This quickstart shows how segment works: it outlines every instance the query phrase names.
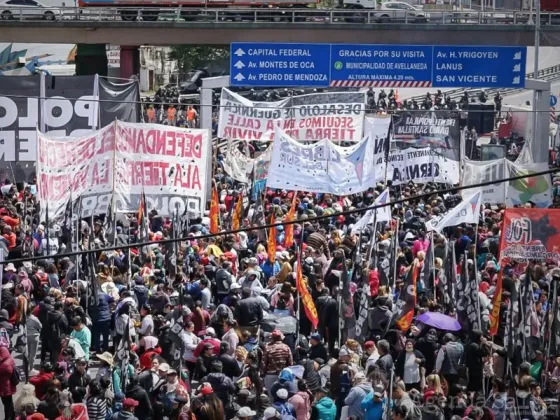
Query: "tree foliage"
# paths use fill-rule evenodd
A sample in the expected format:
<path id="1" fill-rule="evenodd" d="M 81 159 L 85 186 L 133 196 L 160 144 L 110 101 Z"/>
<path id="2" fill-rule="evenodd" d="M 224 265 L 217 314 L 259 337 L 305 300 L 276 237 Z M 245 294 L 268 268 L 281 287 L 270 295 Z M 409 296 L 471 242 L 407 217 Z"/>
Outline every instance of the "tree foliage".
<path id="1" fill-rule="evenodd" d="M 179 73 L 185 74 L 192 70 L 206 68 L 217 62 L 221 62 L 229 60 L 229 46 L 213 45 L 198 46 L 184 45 L 172 46 L 169 55 L 169 59 L 177 62 Z"/>

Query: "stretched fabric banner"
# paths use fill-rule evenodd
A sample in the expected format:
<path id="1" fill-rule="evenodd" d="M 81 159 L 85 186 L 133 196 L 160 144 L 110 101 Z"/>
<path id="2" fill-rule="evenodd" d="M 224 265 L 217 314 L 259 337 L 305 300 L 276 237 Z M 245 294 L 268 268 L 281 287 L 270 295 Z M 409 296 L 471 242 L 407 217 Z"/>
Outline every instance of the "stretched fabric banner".
<path id="1" fill-rule="evenodd" d="M 253 160 L 253 176 L 252 199 L 256 200 L 257 195 L 266 188 L 266 184 L 271 157 L 272 146 L 269 146 L 264 152 Z"/>
<path id="2" fill-rule="evenodd" d="M 224 171 L 235 180 L 244 183 L 249 183 L 249 176 L 253 169 L 253 159 L 247 156 L 240 151 L 237 146 L 232 144 L 231 139 L 228 144 L 228 148 L 222 163 Z"/>
<path id="3" fill-rule="evenodd" d="M 134 212 L 138 209 L 142 192 L 146 195 L 148 208 L 157 210 L 160 215 L 170 216 L 177 212 L 184 215 L 187 206 L 189 212 L 200 214 L 204 211 L 206 200 L 207 168 L 211 144 L 209 130 L 195 130 L 152 124 L 136 124 L 117 121 L 87 136 L 58 138 L 38 132 L 39 148 L 38 173 L 39 183 L 39 200 L 49 202 L 49 218 L 54 219 L 63 216 L 68 199 L 80 200 L 83 217 L 107 212 L 110 202 L 114 199 L 116 212 Z"/>
<path id="4" fill-rule="evenodd" d="M 462 178 L 462 185 L 466 186 L 508 178 L 508 167 L 506 159 L 497 159 L 499 160 L 476 162 L 478 161 L 465 161 L 464 164 Z M 482 190 L 482 202 L 489 204 L 499 204 L 504 203 L 508 187 L 506 181 L 477 188 L 462 190 L 463 197 L 468 196 L 480 189 Z"/>
<path id="5" fill-rule="evenodd" d="M 267 181 L 267 187 L 272 188 L 344 195 L 359 193 L 375 186 L 378 180 L 382 179 L 384 170 L 375 164 L 376 160 L 375 152 L 378 147 L 370 137 L 364 138 L 360 143 L 348 148 L 339 147 L 328 140 L 323 140 L 311 145 L 305 145 L 292 138 L 280 129 L 276 127 L 276 135 L 273 145 L 272 154 Z M 382 155 L 383 143 L 381 142 L 380 150 Z"/>
<path id="6" fill-rule="evenodd" d="M 439 153 L 448 158 L 456 161 L 460 161 L 460 140 L 461 138 L 458 114 L 447 111 L 426 111 L 422 113 L 402 111 L 403 112 L 396 112 L 393 116 L 393 134 L 392 139 L 395 146 L 399 149 L 406 149 L 411 147 L 418 148 L 425 148 L 438 149 Z"/>
<path id="7" fill-rule="evenodd" d="M 316 93 L 291 97 L 275 102 L 256 102 L 245 98 L 223 87 L 221 97 L 218 133 L 218 137 L 236 140 L 254 140 L 269 141 L 274 138 L 274 129 L 277 125 L 296 140 L 317 141 L 327 138 L 333 141 L 348 141 L 359 142 L 362 138 L 365 109 L 365 93 L 355 92 L 342 92 Z"/>
<path id="8" fill-rule="evenodd" d="M 479 223 L 482 193 L 478 191 L 465 199 L 456 206 L 440 216 L 435 217 L 426 222 L 425 221 L 426 230 L 440 233 L 443 228 L 459 225 L 463 223 Z"/>
<path id="9" fill-rule="evenodd" d="M 432 182 L 450 184 L 458 184 L 460 180 L 459 171 L 459 162 L 445 157 L 438 150 L 427 148 L 418 149 L 416 148 L 408 148 L 403 150 L 394 150 L 390 153 L 388 165 L 388 179 L 392 179 L 394 185 L 398 185 L 409 182 L 420 183 Z"/>
<path id="10" fill-rule="evenodd" d="M 117 118 L 123 121 L 140 122 L 139 105 L 132 102 L 140 100 L 138 81 L 116 84 L 95 76 L 47 76 L 43 74 L 38 76 L 0 76 L 0 122 L 0 179 L 9 178 L 18 182 L 32 182 L 36 175 L 37 127 L 44 133 L 60 136 L 80 137 L 111 123 Z"/>

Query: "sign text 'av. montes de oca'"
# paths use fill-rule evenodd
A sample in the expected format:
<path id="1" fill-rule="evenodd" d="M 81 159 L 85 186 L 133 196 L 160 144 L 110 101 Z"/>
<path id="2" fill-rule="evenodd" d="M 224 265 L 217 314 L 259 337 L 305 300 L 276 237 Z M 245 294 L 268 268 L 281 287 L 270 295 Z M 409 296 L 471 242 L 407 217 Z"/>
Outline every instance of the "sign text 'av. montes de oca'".
<path id="1" fill-rule="evenodd" d="M 526 47 L 492 46 L 443 46 L 397 45 L 334 44 L 248 43 L 231 43 L 230 77 L 232 86 L 263 87 L 361 87 L 365 86 L 380 87 L 428 87 L 449 88 L 454 87 L 477 88 L 523 88 L 525 83 Z"/>

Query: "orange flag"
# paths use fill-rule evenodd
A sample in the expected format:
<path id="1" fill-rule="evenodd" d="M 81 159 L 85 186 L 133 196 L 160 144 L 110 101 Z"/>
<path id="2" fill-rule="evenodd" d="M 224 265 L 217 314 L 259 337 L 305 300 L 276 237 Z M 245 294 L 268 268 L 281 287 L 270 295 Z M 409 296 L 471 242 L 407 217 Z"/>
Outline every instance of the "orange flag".
<path id="1" fill-rule="evenodd" d="M 210 233 L 214 234 L 219 232 L 219 209 L 218 192 L 215 186 L 212 190 L 211 200 L 210 207 Z"/>
<path id="2" fill-rule="evenodd" d="M 232 218 L 232 230 L 237 230 L 240 228 L 241 216 L 242 218 L 243 198 L 242 193 L 239 193 L 238 198 L 238 200 L 233 213 Z"/>
<path id="3" fill-rule="evenodd" d="M 415 260 L 409 270 L 399 297 L 400 302 L 396 301 L 399 308 L 401 309 L 397 312 L 396 325 L 401 331 L 407 331 L 411 325 L 414 317 L 414 313 L 417 301 L 417 280 L 420 270 L 418 260 Z"/>
<path id="4" fill-rule="evenodd" d="M 274 226 L 275 223 L 275 217 L 273 212 L 270 222 L 273 226 L 269 227 L 268 238 L 267 251 L 268 255 L 268 259 L 273 265 L 275 261 L 276 247 L 276 227 Z"/>
<path id="5" fill-rule="evenodd" d="M 294 242 L 294 224 L 289 224 L 284 227 L 285 236 L 284 241 L 284 248 L 288 248 L 292 246 Z M 295 216 L 297 196 L 297 192 L 294 192 L 294 194 L 290 210 L 286 216 L 285 221 L 289 222 L 295 220 Z"/>
<path id="6" fill-rule="evenodd" d="M 318 314 L 314 302 L 310 293 L 307 287 L 307 282 L 302 273 L 300 256 L 298 255 L 297 269 L 296 278 L 296 287 L 301 298 L 301 303 L 302 303 L 307 317 L 313 326 L 314 329 L 316 329 L 318 324 Z"/>

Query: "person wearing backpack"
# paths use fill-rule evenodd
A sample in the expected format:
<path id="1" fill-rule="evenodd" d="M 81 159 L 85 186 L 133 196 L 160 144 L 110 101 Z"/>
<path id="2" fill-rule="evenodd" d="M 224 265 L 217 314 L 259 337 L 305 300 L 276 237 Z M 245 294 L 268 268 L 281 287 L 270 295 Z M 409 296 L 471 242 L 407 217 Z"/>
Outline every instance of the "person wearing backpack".
<path id="1" fill-rule="evenodd" d="M 332 367 L 330 377 L 332 395 L 336 396 L 337 418 L 339 418 L 345 400 L 351 390 L 354 373 L 350 365 L 350 356 L 349 351 L 341 348 L 337 362 Z"/>
<path id="2" fill-rule="evenodd" d="M 285 388 L 281 388 L 276 391 L 274 398 L 274 402 L 272 405 L 280 414 L 282 420 L 286 420 L 290 418 L 296 418 L 297 414 L 295 408 L 288 400 L 288 392 Z"/>
<path id="3" fill-rule="evenodd" d="M 7 347 L 0 347 L 0 398 L 4 407 L 4 420 L 15 420 L 16 417 L 13 400 L 13 396 L 16 392 L 16 387 L 19 380 L 19 376 L 16 370 L 15 362 L 11 355 Z"/>

